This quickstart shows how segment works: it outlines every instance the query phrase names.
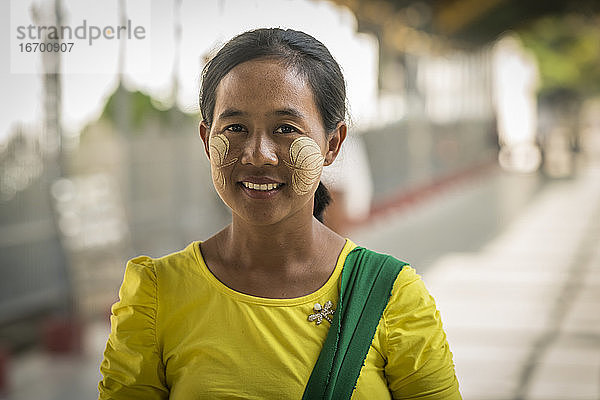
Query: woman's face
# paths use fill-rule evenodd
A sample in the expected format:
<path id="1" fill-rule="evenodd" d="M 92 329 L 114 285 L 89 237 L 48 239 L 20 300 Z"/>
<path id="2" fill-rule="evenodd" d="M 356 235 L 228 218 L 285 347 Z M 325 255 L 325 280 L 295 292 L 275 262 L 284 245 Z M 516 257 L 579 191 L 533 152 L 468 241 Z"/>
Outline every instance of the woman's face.
<path id="1" fill-rule="evenodd" d="M 200 133 L 210 159 L 213 182 L 218 193 L 234 214 L 251 223 L 261 225 L 273 224 L 301 211 L 311 215 L 314 193 L 319 183 L 322 167 L 333 162 L 346 133 L 346 127 L 342 122 L 332 135 L 327 136 L 309 84 L 292 69 L 275 60 L 256 60 L 243 63 L 232 69 L 220 82 L 217 88 L 213 122 L 210 128 L 203 122 L 200 127 Z"/>

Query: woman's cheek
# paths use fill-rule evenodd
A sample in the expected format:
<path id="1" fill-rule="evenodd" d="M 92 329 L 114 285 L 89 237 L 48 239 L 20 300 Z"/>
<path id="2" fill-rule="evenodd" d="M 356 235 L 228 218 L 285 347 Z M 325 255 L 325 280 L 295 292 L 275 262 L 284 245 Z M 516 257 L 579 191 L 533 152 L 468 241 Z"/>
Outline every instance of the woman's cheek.
<path id="1" fill-rule="evenodd" d="M 217 189 L 221 189 L 224 190 L 226 186 L 226 181 L 223 169 L 228 167 L 235 163 L 238 159 L 237 157 L 233 158 L 228 158 L 230 150 L 230 143 L 228 138 L 222 134 L 215 134 L 210 137 L 209 142 L 209 148 L 211 168 L 213 181 Z"/>
<path id="2" fill-rule="evenodd" d="M 288 167 L 292 170 L 292 188 L 297 195 L 304 195 L 312 191 L 315 184 L 319 181 L 323 166 L 324 161 L 324 157 L 318 144 L 311 138 L 304 136 L 296 139 L 290 144 L 289 151 L 290 163 L 285 162 Z"/>

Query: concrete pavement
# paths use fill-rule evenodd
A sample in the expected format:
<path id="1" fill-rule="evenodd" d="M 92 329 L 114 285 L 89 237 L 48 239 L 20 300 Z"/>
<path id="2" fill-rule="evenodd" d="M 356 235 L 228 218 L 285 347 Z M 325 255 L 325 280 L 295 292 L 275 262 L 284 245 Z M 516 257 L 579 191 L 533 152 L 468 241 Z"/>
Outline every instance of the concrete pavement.
<path id="1" fill-rule="evenodd" d="M 498 236 L 477 251 L 445 254 L 423 273 L 424 280 L 437 301 L 455 359 L 456 369 L 464 399 L 478 400 L 600 400 L 600 162 L 584 164 L 574 179 L 549 182 L 541 191 Z"/>

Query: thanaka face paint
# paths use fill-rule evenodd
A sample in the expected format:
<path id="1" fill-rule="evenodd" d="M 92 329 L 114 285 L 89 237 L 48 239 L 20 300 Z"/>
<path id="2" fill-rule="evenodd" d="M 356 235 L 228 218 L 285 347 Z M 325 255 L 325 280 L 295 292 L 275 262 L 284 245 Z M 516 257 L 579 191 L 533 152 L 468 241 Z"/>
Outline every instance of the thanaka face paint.
<path id="1" fill-rule="evenodd" d="M 287 166 L 292 170 L 292 187 L 295 193 L 299 195 L 303 195 L 309 193 L 314 185 L 319 181 L 323 165 L 325 159 L 318 144 L 312 138 L 303 136 L 296 139 L 290 144 L 289 151 L 290 163 L 284 161 Z"/>
<path id="2" fill-rule="evenodd" d="M 238 159 L 237 157 L 232 159 L 233 160 L 225 161 L 229 152 L 229 140 L 224 134 L 217 134 L 210 137 L 209 142 L 209 152 L 211 156 L 210 159 L 212 166 L 213 181 L 223 189 L 225 188 L 226 182 L 225 176 L 222 169 L 235 163 Z"/>

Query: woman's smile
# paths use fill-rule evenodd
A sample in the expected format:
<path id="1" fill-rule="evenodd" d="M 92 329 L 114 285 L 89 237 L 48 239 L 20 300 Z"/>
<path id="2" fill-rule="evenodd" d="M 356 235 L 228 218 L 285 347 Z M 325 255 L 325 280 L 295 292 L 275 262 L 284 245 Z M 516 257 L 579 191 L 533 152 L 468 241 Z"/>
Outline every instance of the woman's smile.
<path id="1" fill-rule="evenodd" d="M 250 182 L 243 181 L 242 183 L 246 188 L 254 190 L 265 191 L 269 191 L 274 189 L 278 189 L 283 184 L 257 184 Z"/>
<path id="2" fill-rule="evenodd" d="M 238 184 L 246 195 L 254 199 L 269 199 L 278 194 L 282 189 L 285 184 L 269 177 L 259 176 L 249 176 L 242 179 Z"/>
<path id="3" fill-rule="evenodd" d="M 240 186 L 245 194 L 249 197 L 253 199 L 270 199 L 279 194 L 282 189 L 283 184 L 273 187 L 273 185 L 267 185 L 265 184 L 261 185 L 253 184 L 249 182 L 241 182 Z M 269 189 L 268 187 L 272 187 Z"/>

